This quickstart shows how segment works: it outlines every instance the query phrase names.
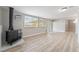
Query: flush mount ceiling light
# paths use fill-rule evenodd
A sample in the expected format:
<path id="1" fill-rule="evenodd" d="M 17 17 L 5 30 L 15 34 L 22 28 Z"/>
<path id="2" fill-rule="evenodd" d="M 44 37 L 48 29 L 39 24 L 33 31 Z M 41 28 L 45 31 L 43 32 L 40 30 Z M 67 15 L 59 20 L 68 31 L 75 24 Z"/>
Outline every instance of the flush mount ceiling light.
<path id="1" fill-rule="evenodd" d="M 63 12 L 67 10 L 68 8 L 69 7 L 64 7 L 58 10 L 59 12 Z"/>
<path id="2" fill-rule="evenodd" d="M 79 22 L 78 21 L 78 19 L 76 19 L 72 22 L 75 23 Z"/>
<path id="3" fill-rule="evenodd" d="M 74 6 L 66 6 L 68 7 L 64 7 L 60 9 L 59 8 L 59 12 L 63 12 L 73 7 Z"/>

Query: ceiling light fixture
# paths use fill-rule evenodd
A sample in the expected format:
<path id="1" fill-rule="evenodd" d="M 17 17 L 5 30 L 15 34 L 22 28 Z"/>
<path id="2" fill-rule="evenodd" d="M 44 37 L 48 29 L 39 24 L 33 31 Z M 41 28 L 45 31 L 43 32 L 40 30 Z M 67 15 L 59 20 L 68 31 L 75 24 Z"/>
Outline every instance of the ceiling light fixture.
<path id="1" fill-rule="evenodd" d="M 75 19 L 73 22 L 73 23 L 77 23 L 78 19 Z"/>
<path id="2" fill-rule="evenodd" d="M 60 9 L 59 8 L 59 12 L 63 12 L 67 10 L 68 8 L 69 7 L 64 7 Z"/>

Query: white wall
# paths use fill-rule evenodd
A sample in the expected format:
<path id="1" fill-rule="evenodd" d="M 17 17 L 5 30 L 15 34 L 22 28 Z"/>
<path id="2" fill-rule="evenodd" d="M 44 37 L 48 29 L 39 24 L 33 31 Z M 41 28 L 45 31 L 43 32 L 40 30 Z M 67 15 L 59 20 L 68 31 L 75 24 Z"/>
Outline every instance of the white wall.
<path id="1" fill-rule="evenodd" d="M 20 13 L 21 12 L 14 11 L 13 24 L 14 29 L 23 29 L 23 26 L 24 14 Z M 16 17 L 16 15 L 20 15 L 20 17 Z"/>
<path id="2" fill-rule="evenodd" d="M 65 32 L 65 20 L 61 20 L 57 21 L 54 21 L 53 24 L 53 32 Z"/>
<path id="3" fill-rule="evenodd" d="M 1 13 L 2 15 L 1 9 L 0 7 L 0 48 L 1 46 L 1 38 L 2 30 L 2 26 L 1 19 L 2 21 Z"/>
<path id="4" fill-rule="evenodd" d="M 48 34 L 49 32 L 53 32 L 53 22 L 52 21 L 48 21 L 47 24 L 47 30 Z"/>
<path id="5" fill-rule="evenodd" d="M 79 17 L 77 22 L 76 23 L 76 27 L 75 25 L 76 29 L 76 33 L 78 41 L 79 44 Z"/>

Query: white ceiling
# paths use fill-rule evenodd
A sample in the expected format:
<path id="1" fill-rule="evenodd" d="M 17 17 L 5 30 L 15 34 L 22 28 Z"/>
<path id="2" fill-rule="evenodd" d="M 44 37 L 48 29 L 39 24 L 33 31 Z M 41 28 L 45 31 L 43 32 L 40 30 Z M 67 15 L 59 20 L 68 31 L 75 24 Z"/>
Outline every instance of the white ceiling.
<path id="1" fill-rule="evenodd" d="M 42 17 L 44 18 L 55 19 L 68 18 L 72 18 L 76 17 L 79 11 L 78 12 L 79 8 L 79 7 L 72 7 L 63 12 L 59 12 L 59 9 L 63 8 L 65 6 L 16 6 L 12 7 L 14 8 L 20 12 L 31 15 Z"/>

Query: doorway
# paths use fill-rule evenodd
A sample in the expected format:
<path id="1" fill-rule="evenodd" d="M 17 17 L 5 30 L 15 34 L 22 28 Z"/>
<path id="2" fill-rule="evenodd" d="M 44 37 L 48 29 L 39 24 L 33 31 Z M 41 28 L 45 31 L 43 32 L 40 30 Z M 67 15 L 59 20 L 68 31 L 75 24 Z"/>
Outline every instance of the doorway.
<path id="1" fill-rule="evenodd" d="M 75 25 L 74 20 L 67 20 L 66 25 L 66 32 L 75 32 Z"/>

